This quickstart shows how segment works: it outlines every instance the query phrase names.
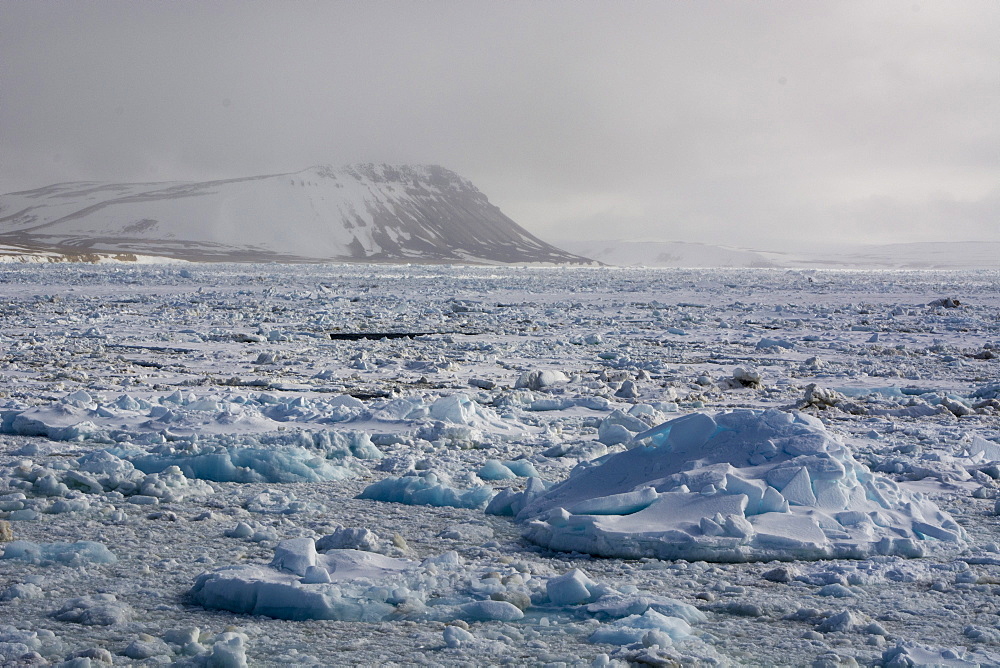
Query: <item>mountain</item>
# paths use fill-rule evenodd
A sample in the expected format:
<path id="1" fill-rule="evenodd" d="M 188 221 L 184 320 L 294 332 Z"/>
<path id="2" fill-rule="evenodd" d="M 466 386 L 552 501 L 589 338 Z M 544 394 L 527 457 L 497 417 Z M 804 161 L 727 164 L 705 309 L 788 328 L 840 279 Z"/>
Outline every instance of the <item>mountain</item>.
<path id="1" fill-rule="evenodd" d="M 674 242 L 603 241 L 562 242 L 562 247 L 575 253 L 613 266 L 675 267 L 774 267 L 779 265 L 758 252 L 697 243 Z"/>
<path id="2" fill-rule="evenodd" d="M 533 263 L 591 263 L 587 259 L 559 249 L 536 238 L 507 217 L 469 181 L 443 167 L 363 164 L 338 168 L 320 166 L 293 173 L 204 182 L 130 183 L 71 182 L 0 196 L 0 244 L 18 252 L 53 253 L 79 257 L 97 254 L 148 255 L 202 261 L 285 261 Z"/>
<path id="3" fill-rule="evenodd" d="M 792 268 L 889 270 L 898 269 L 971 270 L 984 269 L 1000 270 L 1000 242 L 909 242 L 879 245 L 839 245 L 794 252 L 738 249 L 701 243 L 610 241 L 567 241 L 560 244 L 562 248 L 608 265 L 653 267 L 704 268 Z"/>
<path id="4" fill-rule="evenodd" d="M 965 241 L 961 242 L 907 242 L 877 245 L 853 245 L 819 251 L 792 253 L 760 252 L 778 266 L 796 267 L 866 269 L 921 269 L 954 270 L 1000 269 L 1000 242 L 980 241 Z"/>

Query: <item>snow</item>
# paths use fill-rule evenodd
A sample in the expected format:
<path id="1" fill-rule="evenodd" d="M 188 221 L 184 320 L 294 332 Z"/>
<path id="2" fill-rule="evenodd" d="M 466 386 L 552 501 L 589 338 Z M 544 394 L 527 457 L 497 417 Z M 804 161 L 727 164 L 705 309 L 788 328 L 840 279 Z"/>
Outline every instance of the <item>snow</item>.
<path id="1" fill-rule="evenodd" d="M 876 272 L 326 265 L 159 265 L 54 263 L 0 267 L 0 664 L 409 665 L 997 665 L 1000 640 L 995 601 L 1000 574 L 1000 401 L 1000 276 L 995 272 Z"/>

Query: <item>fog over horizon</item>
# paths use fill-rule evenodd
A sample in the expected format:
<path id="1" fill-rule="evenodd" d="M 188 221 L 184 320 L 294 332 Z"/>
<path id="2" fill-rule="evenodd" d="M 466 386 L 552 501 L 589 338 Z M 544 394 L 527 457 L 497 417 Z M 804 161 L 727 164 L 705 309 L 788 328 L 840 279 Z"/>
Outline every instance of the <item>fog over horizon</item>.
<path id="1" fill-rule="evenodd" d="M 468 178 L 517 223 L 549 242 L 614 238 L 705 243 L 761 249 L 868 243 L 1000 240 L 1000 4 L 983 2 L 771 3 L 702 2 L 240 2 L 0 1 L 0 194 L 69 181 L 198 181 L 298 171 L 314 165 L 365 162 L 440 164 Z"/>

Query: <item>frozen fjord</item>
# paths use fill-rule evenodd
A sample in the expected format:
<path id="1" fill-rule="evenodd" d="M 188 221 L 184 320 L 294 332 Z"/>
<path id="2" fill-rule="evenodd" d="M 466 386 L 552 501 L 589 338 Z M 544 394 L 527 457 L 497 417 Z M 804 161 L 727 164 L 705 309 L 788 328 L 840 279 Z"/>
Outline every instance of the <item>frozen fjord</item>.
<path id="1" fill-rule="evenodd" d="M 5 661 L 215 664 L 572 663 L 687 660 L 704 663 L 818 665 L 990 664 L 1000 662 L 998 487 L 1000 451 L 1000 273 L 860 272 L 243 265 L 2 267 L 0 508 L 14 540 L 0 544 L 0 653 Z M 628 559 L 559 551 L 551 537 L 573 525 L 628 530 L 615 544 L 697 546 L 687 554 L 629 552 Z M 715 460 L 705 423 L 737 422 L 752 451 Z M 662 454 L 665 473 L 632 479 L 615 464 L 645 451 Z M 640 532 L 633 523 L 652 507 L 680 500 L 701 502 L 712 511 L 682 517 L 676 506 Z M 883 513 L 852 491 L 868 482 L 896 495 Z M 897 539 L 896 549 L 837 552 L 848 538 L 866 546 Z M 780 420 L 797 421 L 805 438 L 781 444 Z M 815 546 L 803 548 L 784 527 L 809 527 Z M 609 470 L 583 499 L 572 482 Z M 691 423 L 684 433 L 657 426 L 679 417 Z M 412 333 L 414 337 L 348 338 L 357 333 Z M 573 503 L 558 503 L 559 489 L 574 491 Z"/>

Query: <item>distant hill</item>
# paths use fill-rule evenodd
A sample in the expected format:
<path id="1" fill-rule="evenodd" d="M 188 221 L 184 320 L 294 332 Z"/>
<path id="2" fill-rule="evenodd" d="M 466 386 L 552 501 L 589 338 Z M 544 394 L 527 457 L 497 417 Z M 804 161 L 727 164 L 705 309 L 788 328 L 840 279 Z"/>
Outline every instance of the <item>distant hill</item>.
<path id="1" fill-rule="evenodd" d="M 0 245 L 22 254 L 36 253 L 51 256 L 93 257 L 97 255 L 156 256 L 201 261 L 305 261 L 527 263 L 591 263 L 587 259 L 561 250 L 536 238 L 507 217 L 469 181 L 442 167 L 363 164 L 337 168 L 321 166 L 294 173 L 214 181 L 126 184 L 91 182 L 71 182 L 0 196 Z"/>
<path id="2" fill-rule="evenodd" d="M 824 252 L 791 253 L 761 252 L 777 265 L 795 267 L 874 269 L 932 269 L 949 270 L 1000 269 L 1000 242 L 912 242 L 881 245 L 862 245 L 828 250 Z"/>
<path id="3" fill-rule="evenodd" d="M 697 243 L 673 242 L 598 241 L 562 242 L 563 248 L 606 264 L 617 266 L 735 268 L 770 267 L 783 268 L 881 269 L 1000 269 L 1000 242 L 920 242 L 883 245 L 848 245 L 795 253 L 740 249 Z"/>
<path id="4" fill-rule="evenodd" d="M 774 267 L 779 265 L 763 255 L 757 252 L 698 243 L 675 242 L 599 241 L 563 242 L 561 246 L 574 253 L 588 257 L 608 265 L 621 266 L 669 267 Z"/>

